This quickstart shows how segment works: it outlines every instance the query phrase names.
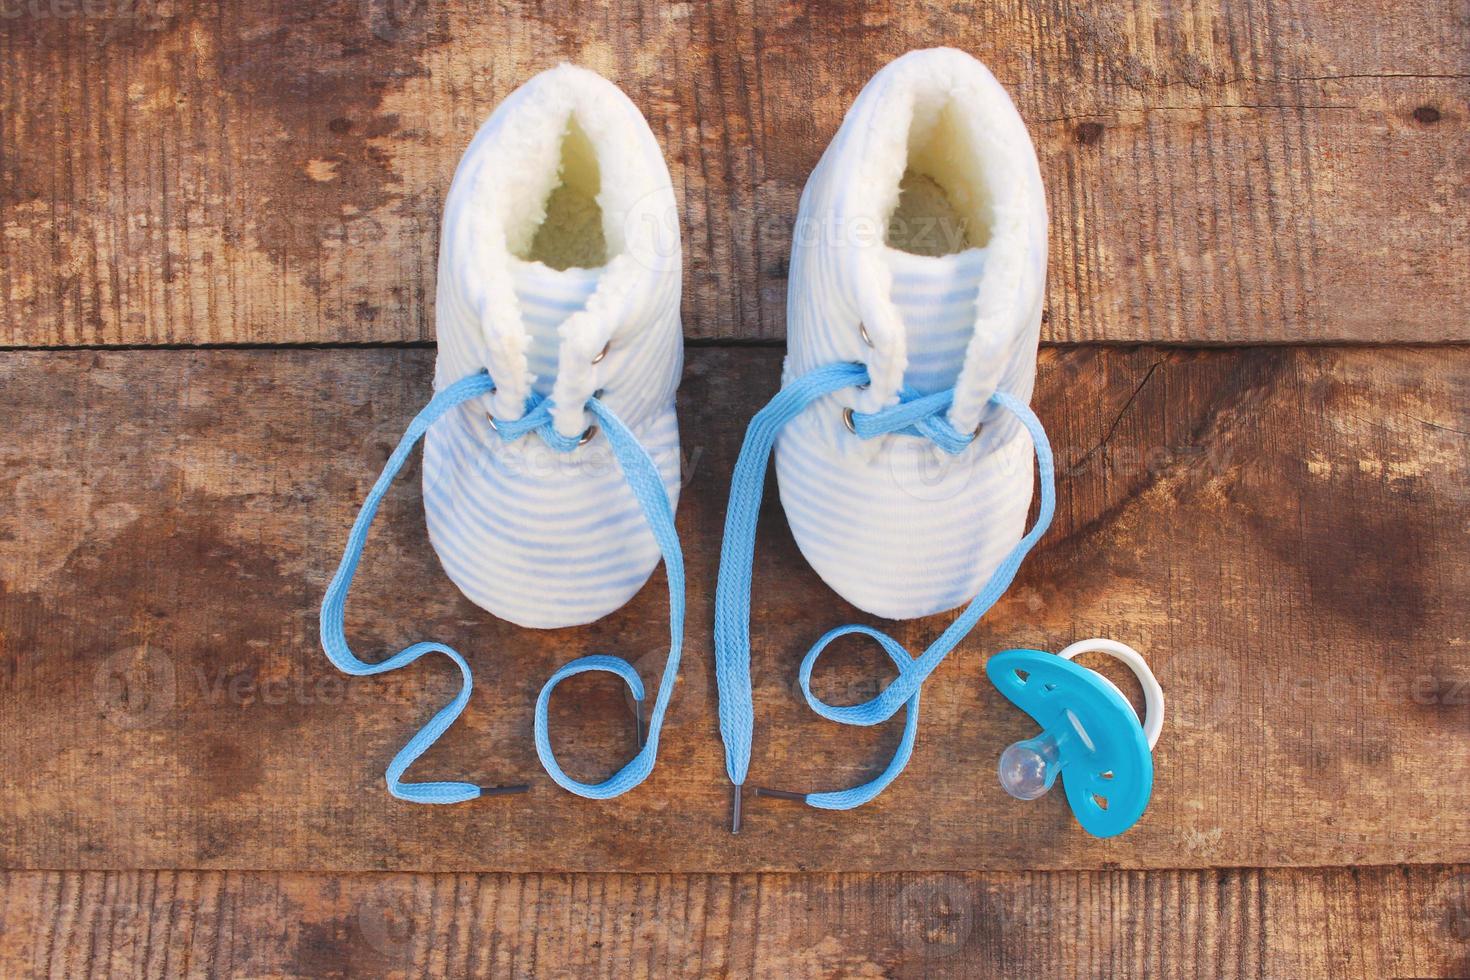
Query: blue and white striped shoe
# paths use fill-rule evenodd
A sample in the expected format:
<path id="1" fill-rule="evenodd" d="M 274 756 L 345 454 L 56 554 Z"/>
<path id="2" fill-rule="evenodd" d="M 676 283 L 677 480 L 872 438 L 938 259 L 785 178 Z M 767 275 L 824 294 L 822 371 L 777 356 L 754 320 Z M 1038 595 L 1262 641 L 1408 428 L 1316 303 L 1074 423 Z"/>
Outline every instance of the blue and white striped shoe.
<path id="1" fill-rule="evenodd" d="M 788 349 L 781 392 L 752 422 L 732 485 L 717 599 L 716 651 L 722 731 L 736 802 L 748 768 L 753 723 L 749 671 L 750 558 L 766 460 L 774 443 L 781 502 L 801 552 L 829 586 L 854 605 L 875 615 L 903 620 L 967 606 L 936 643 L 916 659 L 886 635 L 860 626 L 835 630 L 820 639 L 802 665 L 801 681 L 810 705 L 825 717 L 851 724 L 877 725 L 908 705 L 908 725 L 896 759 L 881 777 L 856 789 L 795 795 L 813 806 L 844 810 L 872 799 L 901 771 L 913 746 L 920 684 L 1009 585 L 1023 557 L 1051 520 L 1051 457 L 1040 424 L 1027 407 L 1034 381 L 1047 251 L 1046 207 L 1039 169 L 1030 137 L 1006 93 L 982 64 L 956 49 L 907 53 L 877 73 L 862 90 L 805 186 L 793 239 L 788 298 Z M 810 668 L 828 642 L 850 631 L 876 638 L 899 668 L 900 676 L 870 703 L 828 706 L 809 691 Z M 1038 524 L 1022 536 L 1033 489 L 1032 449 L 1039 461 L 1043 498 Z"/>
<path id="2" fill-rule="evenodd" d="M 556 672 L 540 693 L 535 720 L 537 753 L 552 779 L 575 794 L 602 799 L 625 793 L 651 772 L 682 646 L 685 574 L 672 516 L 680 488 L 680 453 L 674 398 L 682 367 L 680 234 L 670 176 L 646 120 L 618 88 L 590 71 L 565 65 L 536 76 L 506 99 L 479 130 L 460 162 L 444 208 L 437 290 L 438 355 L 432 401 L 413 422 L 364 506 L 322 609 L 322 643 L 336 666 L 352 674 L 377 673 L 410 663 L 426 652 L 445 652 L 464 673 L 464 691 L 401 751 L 387 772 L 393 795 L 418 802 L 454 802 L 482 795 L 485 789 L 468 783 L 403 784 L 401 774 L 457 717 L 470 696 L 470 668 L 458 653 L 437 643 L 418 644 L 378 664 L 361 661 L 348 650 L 342 628 L 346 593 L 379 499 L 419 437 L 424 437 L 423 494 L 430 539 L 450 579 L 474 602 L 496 616 L 526 627 L 551 628 L 590 623 L 627 603 L 663 559 L 670 589 L 671 649 L 641 750 L 621 771 L 598 785 L 581 784 L 564 774 L 553 756 L 545 722 L 550 693 L 563 678 L 592 669 L 622 676 L 642 708 L 643 684 L 628 662 L 608 656 L 582 657 Z"/>

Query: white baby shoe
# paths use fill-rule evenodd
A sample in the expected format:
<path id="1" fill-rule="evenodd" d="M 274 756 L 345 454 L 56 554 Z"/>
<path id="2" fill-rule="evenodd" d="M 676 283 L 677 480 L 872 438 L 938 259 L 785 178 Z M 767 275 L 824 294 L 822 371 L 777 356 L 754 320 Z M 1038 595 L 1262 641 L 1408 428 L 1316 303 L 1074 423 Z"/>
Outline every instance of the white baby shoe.
<path id="1" fill-rule="evenodd" d="M 419 438 L 424 437 L 423 495 L 430 538 L 449 577 L 469 598 L 496 616 L 527 627 L 552 628 L 591 622 L 622 606 L 641 588 L 662 556 L 669 586 L 671 647 L 645 736 L 642 721 L 643 683 L 628 661 L 605 655 L 582 657 L 559 669 L 542 688 L 533 719 L 537 754 L 553 781 L 578 795 L 605 800 L 638 785 L 652 770 L 680 659 L 684 613 L 684 570 L 673 518 L 681 467 L 674 398 L 682 367 L 679 231 L 670 175 L 643 116 L 615 86 L 592 72 L 565 65 L 538 75 L 507 98 L 482 126 L 461 160 L 444 209 L 437 293 L 438 355 L 433 398 L 411 423 L 360 512 L 322 606 L 321 639 L 329 659 L 348 674 L 374 674 L 404 666 L 430 651 L 448 655 L 462 670 L 463 690 L 400 751 L 386 772 L 390 793 L 413 802 L 448 803 L 527 788 L 402 782 L 405 770 L 459 716 L 471 693 L 468 661 L 445 645 L 425 641 L 376 663 L 359 660 L 343 635 L 346 596 L 378 504 Z M 549 699 L 562 679 L 587 671 L 611 672 L 624 680 L 639 706 L 640 751 L 626 766 L 600 784 L 583 784 L 567 776 L 555 761 L 547 728 Z"/>
<path id="2" fill-rule="evenodd" d="M 1054 497 L 1051 455 L 1040 423 L 1027 407 L 1033 387 L 1046 262 L 1046 210 L 1038 163 L 1024 125 L 1004 90 L 978 61 L 955 49 L 907 53 L 877 73 L 861 92 L 805 186 L 794 231 L 788 297 L 788 350 L 781 393 L 753 419 L 733 477 L 716 605 L 715 643 L 722 733 L 737 815 L 753 737 L 749 621 L 754 528 L 768 453 L 775 442 L 781 502 L 801 552 L 829 585 L 852 604 L 878 616 L 903 619 L 967 607 L 925 651 L 915 657 L 885 634 L 861 625 L 832 630 L 818 640 L 801 665 L 800 680 L 808 702 L 821 716 L 847 724 L 878 725 L 906 707 L 907 718 L 899 749 L 885 773 L 860 787 L 824 792 L 762 791 L 828 809 L 849 809 L 871 800 L 904 769 L 915 741 L 920 685 L 1002 594 L 1051 519 Z M 898 668 L 898 677 L 875 698 L 857 705 L 829 706 L 810 691 L 812 666 L 830 641 L 854 631 L 877 640 Z M 1033 447 L 1043 491 L 1036 525 L 1022 535 L 1033 489 Z"/>
<path id="3" fill-rule="evenodd" d="M 1046 264 L 1047 230 L 1044 192 L 1032 143 L 1007 94 L 983 65 L 957 49 L 936 49 L 907 53 L 877 73 L 862 90 L 805 186 L 789 264 L 787 378 L 836 361 L 866 363 L 872 383 L 865 389 L 836 392 L 793 421 L 780 436 L 776 456 L 781 501 L 801 553 L 828 584 L 853 605 L 879 616 L 904 620 L 952 609 L 973 597 L 1021 535 L 1033 488 L 1030 441 L 1018 420 L 988 400 L 998 388 L 1027 403 L 1033 389 Z M 844 422 L 847 410 L 870 413 L 897 403 L 904 388 L 926 395 L 952 388 L 955 395 L 945 417 L 957 432 L 981 434 L 961 453 L 950 455 L 928 441 L 899 433 L 859 440 Z"/>
<path id="4" fill-rule="evenodd" d="M 438 275 L 436 391 L 487 368 L 497 392 L 462 404 L 426 435 L 423 485 L 429 536 L 448 575 L 470 599 L 500 618 L 528 627 L 550 628 L 589 623 L 622 606 L 639 590 L 659 561 L 659 549 L 630 488 L 583 403 L 594 393 L 621 418 L 657 463 L 671 501 L 678 502 L 681 454 L 673 399 L 682 372 L 681 271 L 676 207 L 669 173 L 644 117 L 618 88 L 593 72 L 565 65 L 535 76 L 504 101 L 483 125 L 462 158 L 445 204 Z M 587 440 L 579 449 L 563 453 L 540 438 L 501 439 L 494 425 L 521 418 L 532 395 L 549 398 L 556 433 Z"/>

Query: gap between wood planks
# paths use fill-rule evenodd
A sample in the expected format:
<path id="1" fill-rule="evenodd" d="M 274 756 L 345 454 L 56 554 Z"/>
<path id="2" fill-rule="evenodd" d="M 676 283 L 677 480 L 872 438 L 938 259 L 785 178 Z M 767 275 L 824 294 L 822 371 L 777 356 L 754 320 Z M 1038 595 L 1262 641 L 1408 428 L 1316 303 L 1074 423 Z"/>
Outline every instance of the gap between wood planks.
<path id="1" fill-rule="evenodd" d="M 296 342 L 241 342 L 96 344 L 0 345 L 0 353 L 36 353 L 190 351 L 286 351 L 437 350 L 436 340 Z M 1213 343 L 1196 340 L 1173 342 L 1126 340 L 1100 341 L 1042 341 L 1040 350 L 1151 348 L 1166 351 L 1235 351 L 1290 348 L 1398 351 L 1402 350 L 1467 348 L 1465 340 L 1428 341 L 1407 343 L 1348 340 Z M 685 336 L 685 349 L 786 349 L 786 338 L 714 338 Z"/>

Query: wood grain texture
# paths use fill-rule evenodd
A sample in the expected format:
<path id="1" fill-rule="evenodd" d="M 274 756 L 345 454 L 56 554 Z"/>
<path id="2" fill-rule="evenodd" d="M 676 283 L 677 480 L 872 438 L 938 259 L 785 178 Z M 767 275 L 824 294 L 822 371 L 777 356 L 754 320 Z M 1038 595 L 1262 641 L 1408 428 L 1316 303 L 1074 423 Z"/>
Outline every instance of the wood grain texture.
<path id="1" fill-rule="evenodd" d="M 1463 977 L 1470 974 L 1470 868 L 1453 866 L 1404 868 L 864 875 L 323 875 L 216 872 L 0 872 L 0 970 L 6 977 L 225 976 L 328 978 L 353 976 L 656 977 L 1132 977 L 1304 978 Z"/>
<path id="2" fill-rule="evenodd" d="M 1249 4 L 1123 2 L 1099 6 L 1036 0 L 1007 4 L 900 0 L 876 6 L 741 0 L 712 4 L 340 0 L 324 3 L 171 0 L 27 0 L 0 16 L 0 342 L 17 346 L 419 341 L 430 338 L 439 211 L 458 155 L 492 106 L 535 71 L 570 59 L 618 81 L 647 115 L 675 175 L 686 248 L 685 324 L 694 338 L 779 338 L 783 332 L 787 255 L 799 189 L 857 90 L 876 69 L 904 50 L 948 42 L 981 56 L 1013 93 L 1038 143 L 1053 215 L 1048 339 L 1059 341 L 1441 341 L 1470 339 L 1470 111 L 1470 36 L 1461 4 L 1440 0 L 1411 6 L 1278 0 Z"/>
<path id="3" fill-rule="evenodd" d="M 494 620 L 454 592 L 427 548 L 415 465 L 386 503 L 347 615 L 355 647 L 367 655 L 431 636 L 464 650 L 478 673 L 467 715 L 416 769 L 419 777 L 533 782 L 531 795 L 432 809 L 390 800 L 381 773 L 395 749 L 458 685 L 447 662 L 362 680 L 335 674 L 317 647 L 317 605 L 359 501 L 427 389 L 432 352 L 400 350 L 12 353 L 0 361 L 0 500 L 0 716 L 16 721 L 0 729 L 0 866 L 14 868 L 234 868 L 279 870 L 834 871 L 1393 864 L 1470 861 L 1470 655 L 1467 650 L 1470 350 L 1280 348 L 1206 351 L 1085 348 L 1043 351 L 1036 404 L 1060 461 L 1058 518 L 1008 594 L 926 686 L 919 748 L 908 772 L 876 803 L 834 814 L 767 800 L 749 801 L 746 833 L 730 837 L 708 636 L 727 481 L 745 421 L 778 384 L 777 351 L 691 350 L 679 402 L 689 483 L 678 515 L 691 581 L 687 655 L 655 775 L 623 799 L 593 804 L 553 788 L 536 763 L 530 739 L 534 695 L 555 666 L 587 652 L 627 655 L 651 682 L 664 662 L 666 619 L 661 573 L 623 610 L 585 629 L 530 633 Z M 1004 796 L 993 776 L 998 752 L 1030 727 L 983 678 L 983 657 L 1012 645 L 1052 649 L 1093 634 L 1117 637 L 1147 652 L 1170 698 L 1153 805 L 1125 837 L 1102 843 L 1077 832 L 1059 795 L 1024 805 Z M 854 618 L 800 559 L 773 499 L 766 502 L 756 562 L 757 784 L 827 789 L 856 783 L 888 757 L 898 729 L 840 729 L 809 714 L 794 683 L 798 658 L 822 630 Z M 553 706 L 553 731 L 564 766 L 583 779 L 607 773 L 632 751 L 632 729 L 616 683 L 589 676 L 566 683 Z M 883 667 L 860 645 L 818 673 L 828 700 L 870 697 Z M 898 640 L 920 649 L 948 619 L 897 624 Z"/>

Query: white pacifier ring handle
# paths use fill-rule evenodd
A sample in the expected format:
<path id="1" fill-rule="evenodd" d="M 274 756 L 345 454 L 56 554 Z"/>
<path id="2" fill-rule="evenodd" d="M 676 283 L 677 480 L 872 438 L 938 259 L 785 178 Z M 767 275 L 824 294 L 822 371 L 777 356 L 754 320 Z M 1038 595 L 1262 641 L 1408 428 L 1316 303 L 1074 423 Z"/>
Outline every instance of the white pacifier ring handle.
<path id="1" fill-rule="evenodd" d="M 1143 729 L 1150 752 L 1154 749 L 1162 730 L 1164 717 L 1164 697 L 1162 689 L 1143 656 L 1131 647 L 1121 642 L 1105 638 L 1092 638 L 1074 642 L 1056 655 L 1061 659 L 1071 661 L 1081 654 L 1095 652 L 1108 654 L 1128 666 L 1137 678 L 1142 688 L 1145 702 Z"/>

